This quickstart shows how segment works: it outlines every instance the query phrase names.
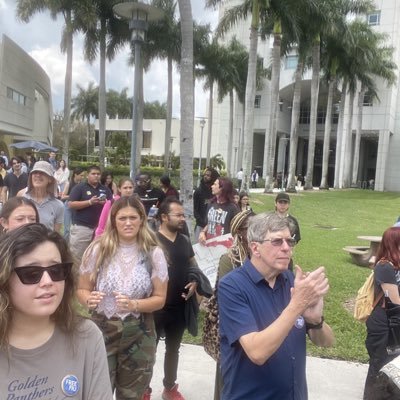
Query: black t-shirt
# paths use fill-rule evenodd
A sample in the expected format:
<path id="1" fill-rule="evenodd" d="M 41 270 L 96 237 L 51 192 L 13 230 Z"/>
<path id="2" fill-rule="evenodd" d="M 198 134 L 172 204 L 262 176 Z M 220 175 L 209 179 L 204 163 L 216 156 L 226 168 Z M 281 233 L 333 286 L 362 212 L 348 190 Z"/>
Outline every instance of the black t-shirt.
<path id="1" fill-rule="evenodd" d="M 112 193 L 107 187 L 100 184 L 96 187 L 91 186 L 86 182 L 75 185 L 70 193 L 69 200 L 70 202 L 77 201 L 85 201 L 89 200 L 94 196 L 99 196 L 102 194 L 106 194 L 107 199 L 110 200 L 112 199 Z M 72 219 L 74 224 L 85 226 L 93 229 L 97 226 L 101 213 L 104 204 L 95 204 L 78 210 L 74 210 L 74 213 L 72 215 Z"/>
<path id="2" fill-rule="evenodd" d="M 230 233 L 230 225 L 232 218 L 240 211 L 236 204 L 232 203 L 218 203 L 214 202 L 209 205 L 207 215 L 207 239 L 220 236 L 225 234 Z"/>
<path id="3" fill-rule="evenodd" d="M 381 284 L 384 283 L 394 284 L 400 286 L 400 271 L 394 269 L 393 265 L 388 262 L 383 262 L 377 264 L 374 269 L 374 279 L 375 299 L 381 293 L 382 289 Z M 383 296 L 379 303 L 382 304 L 383 300 Z"/>
<path id="4" fill-rule="evenodd" d="M 182 234 L 178 233 L 174 242 L 171 241 L 159 232 L 157 232 L 157 236 L 164 250 L 168 265 L 168 271 L 169 277 L 166 301 L 164 309 L 167 309 L 175 306 L 183 305 L 185 301 L 182 295 L 184 288 L 188 283 L 188 274 L 187 272 L 190 258 L 194 257 L 194 252 L 192 246 L 188 237 Z"/>
<path id="5" fill-rule="evenodd" d="M 135 193 L 139 195 L 141 201 L 145 208 L 147 214 L 152 206 L 154 205 L 158 208 L 162 202 L 165 198 L 165 194 L 162 190 L 157 188 L 153 188 L 146 190 L 140 190 L 140 188 L 136 188 Z"/>
<path id="6" fill-rule="evenodd" d="M 8 189 L 8 198 L 11 198 L 16 196 L 18 192 L 19 191 L 27 187 L 28 183 L 28 176 L 26 173 L 22 173 L 18 176 L 17 176 L 13 173 L 8 173 L 4 179 L 4 184 Z"/>

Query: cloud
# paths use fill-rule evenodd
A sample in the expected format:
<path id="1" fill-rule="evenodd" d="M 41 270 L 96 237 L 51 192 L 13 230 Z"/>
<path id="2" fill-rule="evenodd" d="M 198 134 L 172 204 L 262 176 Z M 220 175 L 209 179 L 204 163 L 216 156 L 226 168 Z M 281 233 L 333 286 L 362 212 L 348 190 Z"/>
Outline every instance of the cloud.
<path id="1" fill-rule="evenodd" d="M 23 23 L 17 20 L 15 14 L 15 0 L 0 0 L 0 32 L 7 35 L 34 58 L 42 67 L 50 77 L 53 97 L 53 109 L 57 111 L 63 108 L 64 85 L 66 62 L 66 56 L 60 52 L 60 43 L 63 24 L 63 18 L 59 16 L 56 20 L 52 20 L 47 12 L 35 15 L 29 23 Z M 107 89 L 113 89 L 119 92 L 128 86 L 128 97 L 133 95 L 134 66 L 126 64 L 129 57 L 129 48 L 125 47 L 111 63 L 107 62 L 106 69 L 106 81 Z M 72 94 L 77 92 L 76 85 L 79 84 L 86 88 L 90 81 L 99 82 L 99 58 L 91 65 L 83 59 L 83 39 L 79 35 L 74 37 L 73 69 Z M 167 64 L 165 60 L 157 60 L 152 63 L 150 70 L 144 75 L 144 96 L 146 101 L 154 101 L 167 102 Z M 199 23 L 206 23 L 210 22 L 212 26 L 216 24 L 218 13 L 214 11 L 205 10 L 204 5 L 205 1 L 195 0 L 192 4 L 192 14 Z M 203 92 L 202 83 L 196 82 L 195 97 L 195 116 L 204 116 L 208 94 Z M 173 113 L 174 117 L 180 118 L 180 76 L 174 65 L 173 80 Z"/>

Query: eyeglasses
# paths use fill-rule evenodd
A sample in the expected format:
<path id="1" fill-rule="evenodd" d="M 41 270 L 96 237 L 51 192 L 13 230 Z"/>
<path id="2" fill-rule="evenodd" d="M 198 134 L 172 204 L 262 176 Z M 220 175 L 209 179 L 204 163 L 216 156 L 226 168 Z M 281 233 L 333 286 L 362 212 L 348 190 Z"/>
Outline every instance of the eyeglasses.
<path id="1" fill-rule="evenodd" d="M 268 241 L 275 247 L 279 247 L 283 245 L 283 242 L 286 242 L 287 245 L 292 248 L 296 245 L 296 241 L 293 237 L 291 238 L 284 238 L 266 239 L 258 241 L 261 243 Z"/>
<path id="2" fill-rule="evenodd" d="M 174 216 L 180 218 L 186 218 L 186 215 L 184 214 L 179 213 L 175 214 L 174 213 L 170 213 L 167 215 Z"/>
<path id="3" fill-rule="evenodd" d="M 73 263 L 59 263 L 47 267 L 35 266 L 28 266 L 18 267 L 14 269 L 18 277 L 22 283 L 27 285 L 39 283 L 43 276 L 44 272 L 47 272 L 53 282 L 64 281 L 68 276 L 70 274 Z"/>

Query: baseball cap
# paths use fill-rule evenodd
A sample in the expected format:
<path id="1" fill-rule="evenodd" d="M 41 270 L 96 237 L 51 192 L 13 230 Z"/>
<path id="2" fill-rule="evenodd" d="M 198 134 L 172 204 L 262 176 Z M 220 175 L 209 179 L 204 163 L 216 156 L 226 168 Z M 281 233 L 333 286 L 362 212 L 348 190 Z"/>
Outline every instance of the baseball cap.
<path id="1" fill-rule="evenodd" d="M 50 177 L 54 178 L 53 177 L 53 170 L 51 164 L 46 161 L 37 161 L 31 171 L 32 172 L 39 171 L 44 173 Z"/>
<path id="2" fill-rule="evenodd" d="M 290 203 L 290 198 L 288 194 L 284 192 L 280 192 L 276 197 L 275 202 L 281 201 L 285 201 L 289 203 Z"/>

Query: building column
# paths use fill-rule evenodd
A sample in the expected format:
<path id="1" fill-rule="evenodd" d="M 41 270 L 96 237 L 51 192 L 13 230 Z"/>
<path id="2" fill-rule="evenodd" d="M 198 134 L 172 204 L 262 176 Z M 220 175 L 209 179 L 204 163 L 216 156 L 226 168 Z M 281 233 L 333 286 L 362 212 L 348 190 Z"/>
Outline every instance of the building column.
<path id="1" fill-rule="evenodd" d="M 278 150 L 277 167 L 277 173 L 282 173 L 282 175 L 285 175 L 286 170 L 285 172 L 286 155 L 286 151 L 287 145 L 289 141 L 289 138 L 283 136 L 279 138 Z"/>
<path id="2" fill-rule="evenodd" d="M 384 184 L 386 168 L 386 163 L 388 158 L 390 139 L 390 130 L 379 130 L 379 138 L 377 155 L 377 159 L 375 177 L 375 182 L 374 189 L 377 191 L 384 191 Z"/>

